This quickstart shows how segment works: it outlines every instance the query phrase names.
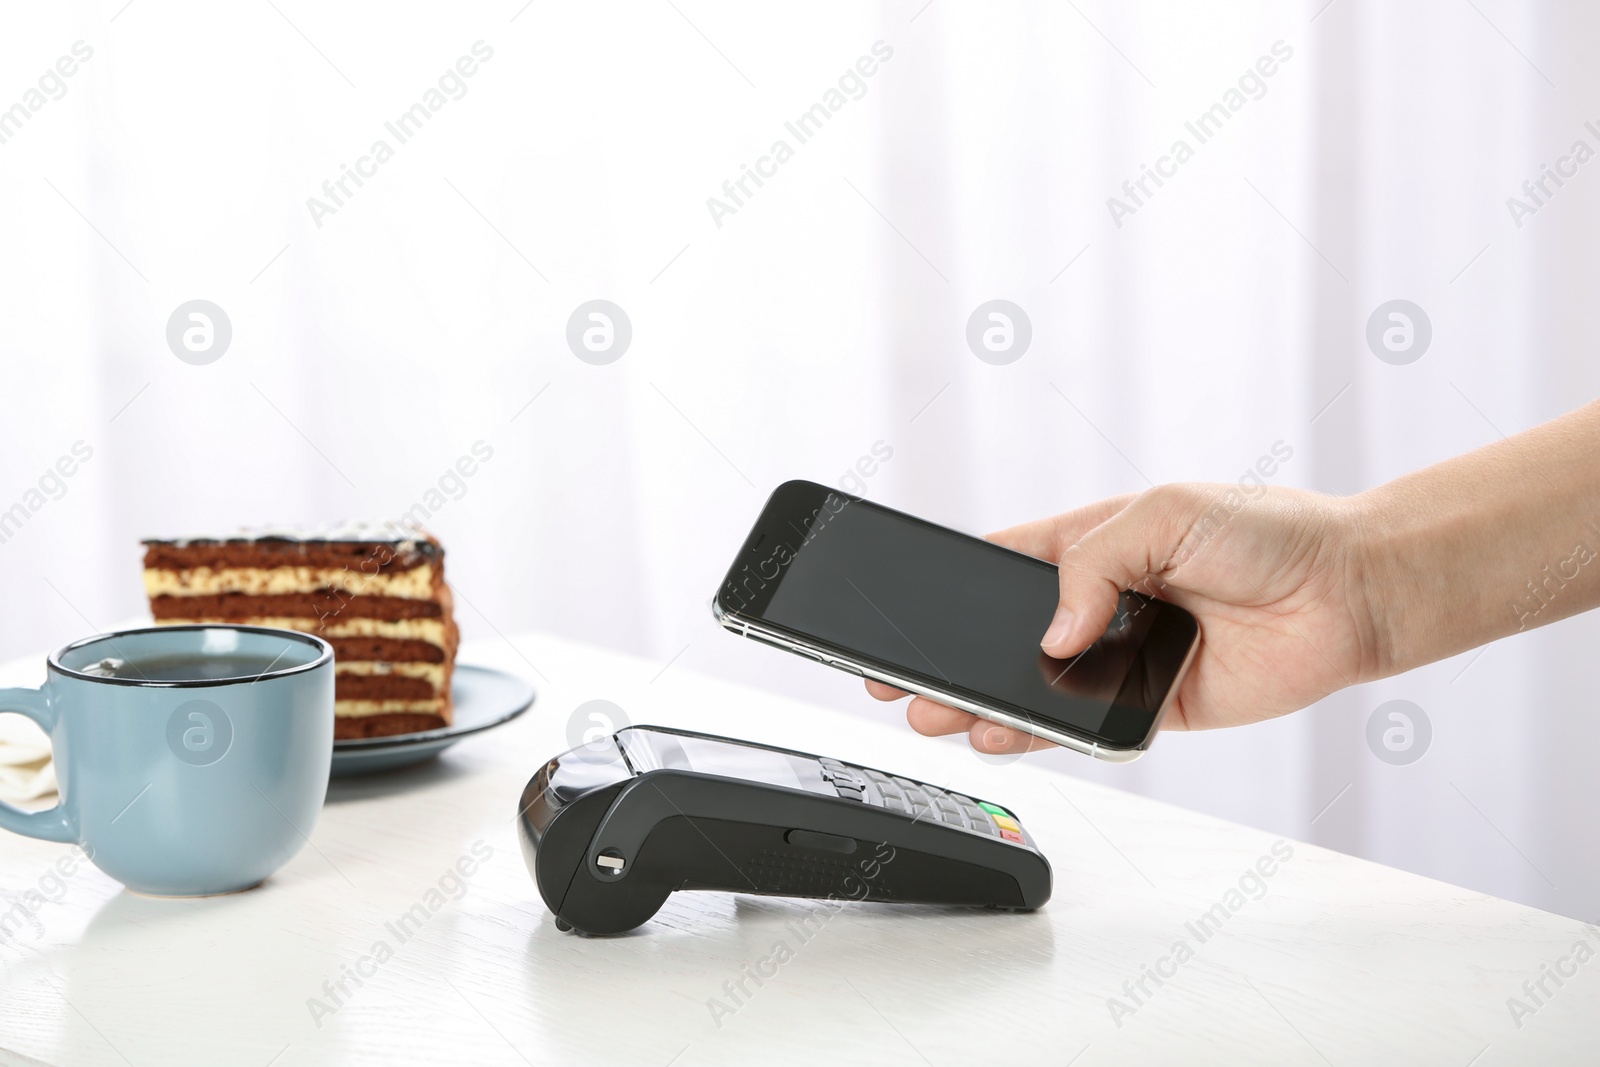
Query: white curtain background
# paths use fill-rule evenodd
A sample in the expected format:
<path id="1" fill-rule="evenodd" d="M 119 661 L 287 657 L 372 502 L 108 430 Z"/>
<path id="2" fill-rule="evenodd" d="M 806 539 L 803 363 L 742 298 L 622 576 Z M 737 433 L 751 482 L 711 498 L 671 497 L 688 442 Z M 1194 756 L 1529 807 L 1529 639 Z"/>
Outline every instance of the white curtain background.
<path id="1" fill-rule="evenodd" d="M 111 2 L 7 8 L 0 16 L 0 109 L 19 102 L 78 40 L 94 51 L 1 145 L 0 507 L 29 510 L 0 546 L 0 657 L 31 656 L 142 611 L 138 538 L 350 516 L 395 517 L 430 498 L 469 639 L 546 629 L 882 718 L 899 718 L 849 679 L 717 631 L 706 603 L 769 488 L 790 476 L 837 482 L 881 441 L 893 454 L 866 482 L 872 498 L 978 533 L 1167 480 L 1234 481 L 1280 441 L 1294 451 L 1271 481 L 1346 494 L 1518 431 L 1597 395 L 1594 237 L 1600 163 L 1587 164 L 1518 227 L 1505 202 L 1580 139 L 1600 150 L 1592 9 L 1506 0 L 1300 3 L 739 5 L 683 0 L 605 4 L 344 5 Z M 1597 617 L 1574 619 L 1408 675 L 1352 689 L 1281 721 L 1225 732 L 1167 736 L 1138 764 L 1114 768 L 1063 752 L 1034 757 L 1057 769 L 1585 919 L 1597 912 Z M 1424 358 L 1403 367 L 1379 361 L 1363 339 L 1372 309 L 1399 297 L 1425 308 L 1434 336 Z M 981 363 L 963 338 L 972 309 L 996 297 L 1016 302 L 1032 321 L 1032 347 L 1009 366 Z M 1416 702 L 1433 724 L 1431 748 L 1407 767 L 1380 762 L 1364 741 L 1368 715 L 1391 698 Z M 215 364 L 181 363 L 165 343 L 168 316 L 190 299 L 213 300 L 231 319 L 232 345 Z M 625 308 L 634 338 L 615 364 L 581 363 L 564 341 L 571 311 L 597 297 Z M 893 52 L 817 134 L 800 146 L 786 129 L 880 41 Z M 480 41 L 493 52 L 405 145 L 385 130 Z M 1293 52 L 1205 145 L 1186 130 L 1280 42 Z M 1195 154 L 1118 227 L 1105 202 L 1183 138 Z M 782 137 L 795 153 L 719 227 L 706 203 Z M 306 204 L 382 137 L 395 153 L 318 226 Z M 39 481 L 79 441 L 93 453 L 68 479 Z M 493 456 L 459 484 L 446 473 L 480 441 Z M 782 739 L 755 705 L 749 736 Z M 906 770 L 928 743 L 906 732 Z"/>

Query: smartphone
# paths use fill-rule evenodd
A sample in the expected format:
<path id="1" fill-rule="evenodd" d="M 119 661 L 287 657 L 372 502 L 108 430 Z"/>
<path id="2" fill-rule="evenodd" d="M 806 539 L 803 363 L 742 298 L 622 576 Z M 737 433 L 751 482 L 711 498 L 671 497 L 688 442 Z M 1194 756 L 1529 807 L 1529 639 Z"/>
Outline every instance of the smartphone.
<path id="1" fill-rule="evenodd" d="M 1175 605 L 1131 590 L 1122 594 L 1108 631 L 1084 653 L 1066 660 L 1048 656 L 1038 644 L 1059 602 L 1056 566 L 817 483 L 791 480 L 774 490 L 713 600 L 713 612 L 723 628 L 866 678 L 875 679 L 1101 759 L 1126 762 L 1148 750 L 1199 643 L 1199 627 L 1193 615 Z"/>

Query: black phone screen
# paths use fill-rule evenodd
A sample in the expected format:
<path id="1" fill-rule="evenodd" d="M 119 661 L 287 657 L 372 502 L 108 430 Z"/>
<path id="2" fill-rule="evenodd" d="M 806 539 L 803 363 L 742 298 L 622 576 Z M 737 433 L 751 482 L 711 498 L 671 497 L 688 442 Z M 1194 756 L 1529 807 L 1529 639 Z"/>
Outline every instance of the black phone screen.
<path id="1" fill-rule="evenodd" d="M 1045 655 L 1038 645 L 1058 602 L 1055 566 L 820 485 L 790 481 L 776 490 L 718 595 L 723 608 L 854 660 L 1118 748 L 1142 746 L 1198 630 L 1193 617 L 1178 607 L 1134 592 L 1123 593 L 1108 633 L 1082 654 L 1066 661 Z"/>

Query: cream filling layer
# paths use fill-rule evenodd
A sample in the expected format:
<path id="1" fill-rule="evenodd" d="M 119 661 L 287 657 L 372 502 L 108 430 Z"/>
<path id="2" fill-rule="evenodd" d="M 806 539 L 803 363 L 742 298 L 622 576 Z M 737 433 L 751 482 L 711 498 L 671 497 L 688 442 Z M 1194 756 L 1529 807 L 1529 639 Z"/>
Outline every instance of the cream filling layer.
<path id="1" fill-rule="evenodd" d="M 370 661 L 335 660 L 335 675 L 384 676 L 396 676 L 427 679 L 436 691 L 442 691 L 445 685 L 446 665 L 434 663 Z"/>
<path id="2" fill-rule="evenodd" d="M 338 619 L 321 627 L 321 620 L 308 618 L 252 616 L 227 622 L 240 624 L 301 631 L 325 637 L 372 637 L 415 640 L 420 640 L 434 645 L 442 650 L 446 649 L 444 621 L 437 619 L 382 620 L 367 618 Z M 161 625 L 189 624 L 216 624 L 216 619 L 158 619 Z"/>
<path id="3" fill-rule="evenodd" d="M 363 717 L 381 714 L 396 713 L 426 713 L 444 715 L 445 702 L 441 697 L 423 700 L 335 700 L 335 717 Z"/>
<path id="4" fill-rule="evenodd" d="M 435 570 L 432 564 L 423 564 L 412 569 L 369 574 L 358 569 L 287 566 L 266 568 L 248 567 L 198 567 L 185 569 L 149 568 L 143 571 L 147 596 L 187 596 L 238 593 L 252 595 L 274 595 L 315 592 L 324 589 L 338 590 L 353 595 L 376 595 L 423 600 L 433 598 Z"/>

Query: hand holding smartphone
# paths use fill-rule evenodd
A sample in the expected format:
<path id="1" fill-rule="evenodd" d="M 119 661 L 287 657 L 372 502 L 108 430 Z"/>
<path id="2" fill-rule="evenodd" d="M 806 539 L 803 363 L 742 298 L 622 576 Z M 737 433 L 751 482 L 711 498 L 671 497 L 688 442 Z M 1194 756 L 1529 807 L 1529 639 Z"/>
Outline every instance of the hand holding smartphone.
<path id="1" fill-rule="evenodd" d="M 1106 635 L 1071 660 L 1044 654 L 1038 645 L 1058 603 L 1056 566 L 815 483 L 792 480 L 774 490 L 712 603 L 720 624 L 738 634 L 912 692 L 1101 759 L 1127 762 L 1148 750 L 1198 644 L 1198 624 L 1183 608 L 1130 591 L 1123 593 Z"/>

